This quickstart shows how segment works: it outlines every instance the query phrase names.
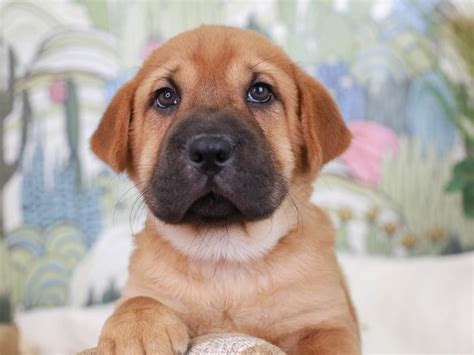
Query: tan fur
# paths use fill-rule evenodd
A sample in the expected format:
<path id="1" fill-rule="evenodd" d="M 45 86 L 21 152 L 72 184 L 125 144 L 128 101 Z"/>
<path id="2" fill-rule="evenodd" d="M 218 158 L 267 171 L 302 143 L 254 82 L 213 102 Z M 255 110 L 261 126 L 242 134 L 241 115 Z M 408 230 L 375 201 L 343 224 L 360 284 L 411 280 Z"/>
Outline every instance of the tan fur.
<path id="1" fill-rule="evenodd" d="M 230 110 L 243 113 L 241 117 L 251 117 L 243 97 L 254 71 L 272 83 L 278 99 L 269 110 L 253 113 L 255 118 L 248 124 L 257 125 L 262 130 L 268 143 L 273 161 L 279 172 L 289 182 L 290 192 L 276 213 L 266 220 L 233 226 L 227 229 L 209 229 L 165 225 L 150 214 L 144 231 L 135 236 L 136 247 L 131 258 L 129 278 L 116 312 L 106 323 L 99 342 L 99 354 L 120 353 L 119 349 L 128 343 L 127 354 L 146 352 L 148 346 L 160 347 L 159 354 L 180 351 L 189 338 L 216 332 L 241 332 L 268 340 L 291 354 L 360 354 L 360 344 L 356 316 L 334 253 L 334 229 L 325 213 L 308 202 L 312 182 L 324 163 L 339 155 L 350 143 L 350 135 L 335 104 L 326 90 L 294 64 L 281 50 L 263 37 L 252 32 L 217 26 L 205 26 L 174 38 L 153 53 L 134 78 L 119 91 L 104 115 L 103 120 L 92 139 L 92 148 L 98 156 L 118 171 L 126 170 L 139 188 L 149 180 L 163 138 L 169 128 L 188 113 Z M 183 90 L 183 99 L 173 117 L 162 117 L 148 107 L 149 94 L 166 83 L 170 72 Z M 211 248 L 210 242 L 216 253 L 201 252 L 200 248 Z"/>

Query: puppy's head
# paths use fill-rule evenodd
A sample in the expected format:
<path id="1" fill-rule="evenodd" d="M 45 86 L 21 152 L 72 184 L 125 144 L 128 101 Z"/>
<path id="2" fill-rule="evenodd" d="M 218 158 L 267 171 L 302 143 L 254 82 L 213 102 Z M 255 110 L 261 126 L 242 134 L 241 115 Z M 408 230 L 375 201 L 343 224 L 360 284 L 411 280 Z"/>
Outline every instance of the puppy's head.
<path id="1" fill-rule="evenodd" d="M 257 33 L 228 27 L 206 26 L 175 37 L 151 54 L 135 77 L 121 88 L 113 99 L 91 141 L 93 151 L 117 172 L 126 171 L 143 193 L 147 204 L 153 215 L 167 224 L 182 224 L 218 226 L 257 221 L 271 216 L 294 186 L 308 186 L 323 164 L 340 154 L 350 143 L 350 135 L 333 100 L 322 86 L 293 63 L 282 50 Z"/>

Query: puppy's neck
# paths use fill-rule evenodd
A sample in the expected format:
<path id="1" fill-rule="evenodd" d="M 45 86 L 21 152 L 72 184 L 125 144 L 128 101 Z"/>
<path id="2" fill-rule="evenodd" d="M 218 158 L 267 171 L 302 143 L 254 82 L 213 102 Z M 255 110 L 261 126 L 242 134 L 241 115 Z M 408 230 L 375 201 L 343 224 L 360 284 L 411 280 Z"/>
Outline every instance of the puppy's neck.
<path id="1" fill-rule="evenodd" d="M 286 199 L 269 218 L 254 222 L 249 222 L 222 227 L 200 227 L 189 225 L 169 225 L 151 215 L 149 222 L 158 235 L 169 243 L 176 251 L 185 256 L 197 261 L 218 262 L 222 261 L 226 262 L 241 263 L 248 262 L 262 258 L 272 251 L 281 239 L 295 229 L 298 223 L 298 212 L 295 206 L 290 200 Z"/>

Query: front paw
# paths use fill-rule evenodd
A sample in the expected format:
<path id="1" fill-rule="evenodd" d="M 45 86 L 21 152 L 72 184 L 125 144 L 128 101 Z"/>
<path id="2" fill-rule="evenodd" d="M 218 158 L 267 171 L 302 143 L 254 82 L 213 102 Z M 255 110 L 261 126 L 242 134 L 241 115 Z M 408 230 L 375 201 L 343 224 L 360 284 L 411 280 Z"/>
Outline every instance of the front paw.
<path id="1" fill-rule="evenodd" d="M 187 329 L 185 325 L 180 318 L 165 306 L 155 300 L 145 297 L 137 297 L 129 300 L 122 304 L 108 320 L 105 324 L 100 337 L 97 350 L 98 355 L 121 354 L 133 355 L 138 354 L 184 354 L 187 350 L 190 341 Z"/>

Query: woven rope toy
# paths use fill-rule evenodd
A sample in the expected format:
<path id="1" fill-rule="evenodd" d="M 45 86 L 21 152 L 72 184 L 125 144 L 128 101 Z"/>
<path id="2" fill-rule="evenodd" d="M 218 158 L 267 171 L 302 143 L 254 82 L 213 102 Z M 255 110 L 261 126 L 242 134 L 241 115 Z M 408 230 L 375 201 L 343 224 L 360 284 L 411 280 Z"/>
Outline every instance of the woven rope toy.
<path id="1" fill-rule="evenodd" d="M 191 345 L 187 355 L 203 355 L 214 354 L 237 355 L 253 355 L 257 354 L 266 355 L 284 355 L 285 353 L 277 347 L 261 339 L 242 334 L 230 333 L 225 333 L 221 334 L 212 334 L 195 338 L 191 341 Z M 77 354 L 80 355 L 96 355 L 96 349 L 90 349 Z"/>

